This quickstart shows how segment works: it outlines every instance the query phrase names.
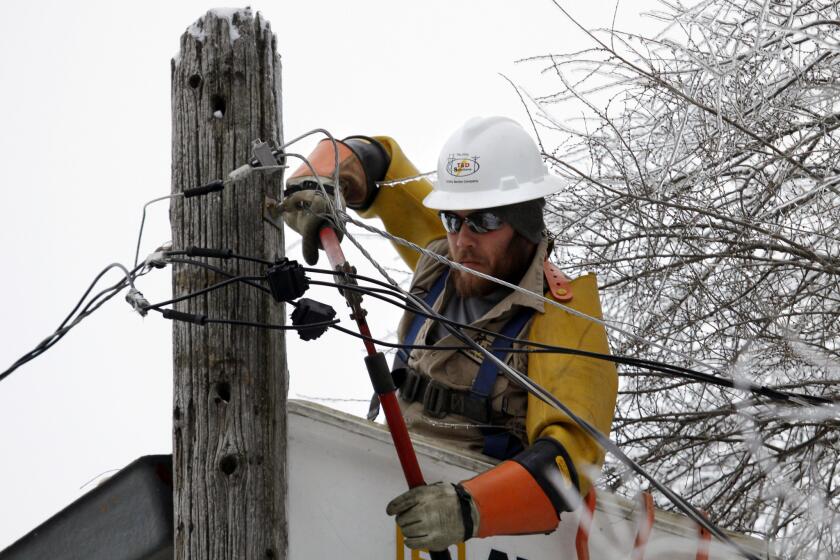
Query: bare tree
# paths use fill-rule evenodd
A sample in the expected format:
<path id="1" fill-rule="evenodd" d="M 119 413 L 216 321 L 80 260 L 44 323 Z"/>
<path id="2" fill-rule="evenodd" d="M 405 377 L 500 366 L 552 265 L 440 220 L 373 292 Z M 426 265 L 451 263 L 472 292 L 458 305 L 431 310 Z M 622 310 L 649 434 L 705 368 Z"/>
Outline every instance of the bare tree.
<path id="1" fill-rule="evenodd" d="M 613 351 L 701 369 L 708 366 L 727 375 L 776 388 L 836 398 L 840 381 L 840 110 L 840 23 L 837 2 L 806 0 L 705 0 L 691 7 L 663 1 L 661 11 L 650 15 L 663 21 L 663 31 L 655 37 L 642 37 L 611 30 L 591 31 L 592 48 L 576 53 L 535 57 L 526 62 L 542 66 L 547 93 L 532 96 L 529 103 L 547 160 L 570 181 L 570 188 L 550 201 L 548 218 L 558 258 L 570 272 L 594 271 L 599 275 L 606 315 L 651 343 L 618 334 L 612 338 Z M 840 551 L 840 494 L 838 408 L 773 403 L 741 391 L 720 388 L 624 367 L 614 436 L 637 460 L 727 528 L 774 539 L 782 556 L 825 557 Z M 632 494 L 640 484 L 610 462 L 604 473 L 610 487 Z M 581 118 L 559 121 L 557 104 Z"/>

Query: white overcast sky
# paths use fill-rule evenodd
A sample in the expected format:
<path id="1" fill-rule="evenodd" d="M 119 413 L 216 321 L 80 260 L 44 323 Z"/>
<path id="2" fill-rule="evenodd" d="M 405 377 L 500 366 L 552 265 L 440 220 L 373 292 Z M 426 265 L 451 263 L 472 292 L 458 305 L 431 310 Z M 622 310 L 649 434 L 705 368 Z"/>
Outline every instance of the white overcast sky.
<path id="1" fill-rule="evenodd" d="M 4 199 L 0 206 L 0 310 L 0 372 L 52 332 L 105 264 L 132 262 L 142 203 L 170 192 L 170 59 L 176 54 L 182 32 L 213 5 L 195 1 L 95 2 L 3 1 L 0 25 L 0 169 Z M 539 66 L 513 63 L 520 58 L 552 52 L 571 52 L 591 45 L 549 0 L 525 2 L 446 0 L 408 2 L 307 0 L 251 3 L 271 23 L 282 58 L 284 123 L 286 139 L 320 126 L 340 136 L 356 133 L 392 135 L 422 170 L 433 170 L 439 147 L 451 131 L 470 116 L 500 114 L 525 122 L 526 116 L 514 91 L 498 74 L 503 72 L 521 84 L 539 84 Z M 0 550 L 88 490 L 79 488 L 105 471 L 122 467 L 141 455 L 171 452 L 171 324 L 157 315 L 141 318 L 118 296 L 72 331 L 53 348 L 0 383 Z M 367 407 L 363 402 L 332 402 L 326 398 L 366 399 L 370 392 L 359 342 L 330 335 L 304 345 L 289 336 L 291 398 L 311 397 L 361 415 Z M 563 3 L 586 27 L 610 27 L 616 0 Z M 615 26 L 627 30 L 655 30 L 659 25 L 638 15 L 656 4 L 651 0 L 620 3 Z M 170 237 L 165 204 L 151 209 L 141 257 Z M 137 285 L 152 302 L 167 298 L 171 289 L 168 269 L 145 277 Z M 387 335 L 394 329 L 398 314 L 371 304 L 371 322 L 375 335 Z M 370 241 L 375 253 L 387 266 L 400 266 L 388 245 Z M 313 290 L 307 295 L 332 303 L 346 321 L 344 304 L 330 292 Z M 299 256 L 296 234 L 287 232 L 288 255 Z M 352 262 L 361 265 L 359 256 L 349 252 Z"/>

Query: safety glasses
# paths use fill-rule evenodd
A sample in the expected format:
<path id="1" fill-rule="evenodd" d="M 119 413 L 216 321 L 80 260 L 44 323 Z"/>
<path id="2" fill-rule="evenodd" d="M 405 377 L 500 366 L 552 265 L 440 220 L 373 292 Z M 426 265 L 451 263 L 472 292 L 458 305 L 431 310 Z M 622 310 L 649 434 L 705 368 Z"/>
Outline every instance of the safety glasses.
<path id="1" fill-rule="evenodd" d="M 465 222 L 473 233 L 484 233 L 497 230 L 504 225 L 504 221 L 491 211 L 477 211 L 463 217 L 449 211 L 440 211 L 439 214 L 446 232 L 454 234 L 459 232 L 464 222 Z"/>

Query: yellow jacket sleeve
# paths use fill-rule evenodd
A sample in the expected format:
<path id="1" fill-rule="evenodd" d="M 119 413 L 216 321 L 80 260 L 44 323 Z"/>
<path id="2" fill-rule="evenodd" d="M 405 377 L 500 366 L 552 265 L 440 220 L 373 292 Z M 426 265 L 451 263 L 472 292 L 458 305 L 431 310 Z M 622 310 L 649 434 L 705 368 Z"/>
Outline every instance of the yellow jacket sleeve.
<path id="1" fill-rule="evenodd" d="M 613 418 L 618 386 L 617 371 L 612 362 L 585 357 L 547 353 L 537 353 L 529 355 L 528 376 L 558 398 L 577 415 L 608 436 Z M 590 483 L 587 472 L 603 465 L 604 450 L 566 414 L 529 394 L 526 420 L 526 428 L 530 444 L 540 437 L 549 437 L 559 442 L 568 453 L 579 475 L 581 496 L 586 496 Z M 527 338 L 549 344 L 607 354 L 609 350 L 606 333 L 603 326 L 550 305 L 546 305 L 544 314 L 536 315 Z M 596 277 L 592 274 L 572 280 L 573 300 L 567 305 L 590 316 L 601 318 L 602 314 L 598 294 Z M 558 459 L 558 467 L 568 476 L 569 472 L 562 460 Z"/>
<path id="2" fill-rule="evenodd" d="M 421 202 L 432 189 L 431 182 L 423 178 L 393 187 L 381 187 L 371 207 L 359 215 L 363 218 L 378 217 L 383 221 L 386 230 L 392 234 L 410 241 L 424 248 L 432 241 L 445 237 L 446 233 L 435 211 L 424 206 Z M 416 176 L 420 173 L 404 154 L 396 141 L 389 137 L 379 136 L 374 138 L 381 143 L 390 156 L 391 162 L 385 177 L 386 181 L 394 180 Z M 409 248 L 395 244 L 395 248 L 406 263 L 414 270 L 421 255 Z"/>

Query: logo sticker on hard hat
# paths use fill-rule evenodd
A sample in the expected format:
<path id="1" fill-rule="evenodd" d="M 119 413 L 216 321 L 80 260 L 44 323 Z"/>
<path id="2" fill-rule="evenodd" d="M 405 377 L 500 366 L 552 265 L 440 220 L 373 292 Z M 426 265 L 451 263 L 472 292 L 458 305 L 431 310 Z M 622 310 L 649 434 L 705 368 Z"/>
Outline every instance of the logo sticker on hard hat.
<path id="1" fill-rule="evenodd" d="M 474 156 L 464 153 L 458 153 L 456 154 L 450 154 L 446 164 L 446 172 L 453 177 L 464 177 L 475 174 L 479 170 L 480 166 L 478 162 L 478 156 Z"/>

